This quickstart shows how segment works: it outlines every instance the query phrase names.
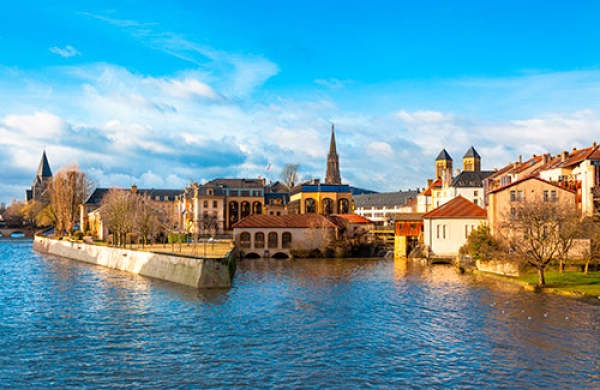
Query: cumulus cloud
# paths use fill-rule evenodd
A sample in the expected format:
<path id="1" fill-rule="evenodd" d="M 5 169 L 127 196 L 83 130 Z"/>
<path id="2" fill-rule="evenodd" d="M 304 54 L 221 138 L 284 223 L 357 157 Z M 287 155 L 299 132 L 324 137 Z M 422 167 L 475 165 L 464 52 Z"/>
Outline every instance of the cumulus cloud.
<path id="1" fill-rule="evenodd" d="M 53 47 L 48 50 L 53 53 L 59 55 L 63 57 L 67 58 L 79 55 L 81 55 L 81 53 L 75 49 L 75 48 L 70 45 L 68 45 L 63 48 L 57 47 Z"/>

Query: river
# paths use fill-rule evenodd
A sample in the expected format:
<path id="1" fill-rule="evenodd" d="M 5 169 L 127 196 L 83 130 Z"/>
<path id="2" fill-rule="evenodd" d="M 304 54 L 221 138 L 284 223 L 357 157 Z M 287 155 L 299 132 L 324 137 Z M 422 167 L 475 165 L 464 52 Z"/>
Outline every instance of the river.
<path id="1" fill-rule="evenodd" d="M 521 287 L 471 275 L 457 275 L 451 266 L 427 266 L 389 259 L 255 260 L 240 261 L 232 289 L 202 291 L 33 252 L 31 241 L 0 241 L 0 381 L 2 388 L 298 388 L 343 389 L 388 388 L 435 389 L 439 388 L 574 389 L 600 388 L 600 306 L 571 299 L 522 291 Z"/>

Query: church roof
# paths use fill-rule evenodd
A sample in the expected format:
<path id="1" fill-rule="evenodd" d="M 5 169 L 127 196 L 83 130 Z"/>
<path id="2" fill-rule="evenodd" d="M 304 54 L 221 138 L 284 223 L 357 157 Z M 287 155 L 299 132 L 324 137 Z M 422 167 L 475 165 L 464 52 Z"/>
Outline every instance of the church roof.
<path id="1" fill-rule="evenodd" d="M 435 161 L 445 161 L 447 160 L 452 161 L 452 159 L 451 157 L 445 149 L 443 149 L 438 156 Z"/>
<path id="2" fill-rule="evenodd" d="M 52 172 L 49 165 L 45 150 L 44 150 L 36 175 L 37 176 L 43 178 L 48 178 L 52 177 Z"/>
<path id="3" fill-rule="evenodd" d="M 464 158 L 481 158 L 477 151 L 475 150 L 473 146 L 471 146 L 468 150 L 463 157 Z"/>
<path id="4" fill-rule="evenodd" d="M 476 205 L 472 202 L 459 195 L 459 196 L 437 208 L 423 215 L 423 218 L 486 218 L 487 214 L 486 210 Z"/>

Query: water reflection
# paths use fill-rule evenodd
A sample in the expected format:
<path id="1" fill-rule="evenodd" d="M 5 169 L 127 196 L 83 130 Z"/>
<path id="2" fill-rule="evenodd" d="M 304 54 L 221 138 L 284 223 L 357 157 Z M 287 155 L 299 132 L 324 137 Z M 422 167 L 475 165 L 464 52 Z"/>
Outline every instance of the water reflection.
<path id="1" fill-rule="evenodd" d="M 386 259 L 241 260 L 232 289 L 199 290 L 58 258 L 40 256 L 31 252 L 30 244 L 0 245 L 0 297 L 0 348 L 8 353 L 0 354 L 0 379 L 6 387 L 47 387 L 50 382 L 58 387 L 219 388 L 366 388 L 595 388 L 599 382 L 600 331 L 600 307 L 562 298 L 525 292 L 516 286 L 474 276 L 456 274 L 453 267 Z"/>

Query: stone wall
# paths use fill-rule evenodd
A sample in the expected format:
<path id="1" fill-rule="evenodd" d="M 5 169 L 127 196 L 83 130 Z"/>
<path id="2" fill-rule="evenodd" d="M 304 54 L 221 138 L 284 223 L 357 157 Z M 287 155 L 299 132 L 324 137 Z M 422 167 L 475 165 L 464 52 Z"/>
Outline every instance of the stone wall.
<path id="1" fill-rule="evenodd" d="M 137 251 L 87 244 L 79 242 L 55 240 L 40 236 L 36 236 L 34 240 L 34 249 L 39 252 L 68 258 L 79 261 L 102 266 L 144 276 L 168 281 L 197 288 L 224 288 L 231 287 L 235 266 L 235 259 L 231 251 L 226 257 L 219 259 L 206 259 L 180 256 L 176 256 L 171 254 Z"/>
<path id="2" fill-rule="evenodd" d="M 518 264 L 509 262 L 495 261 L 484 261 L 476 260 L 476 267 L 479 271 L 497 274 L 500 275 L 517 277 L 520 276 L 520 270 Z"/>

